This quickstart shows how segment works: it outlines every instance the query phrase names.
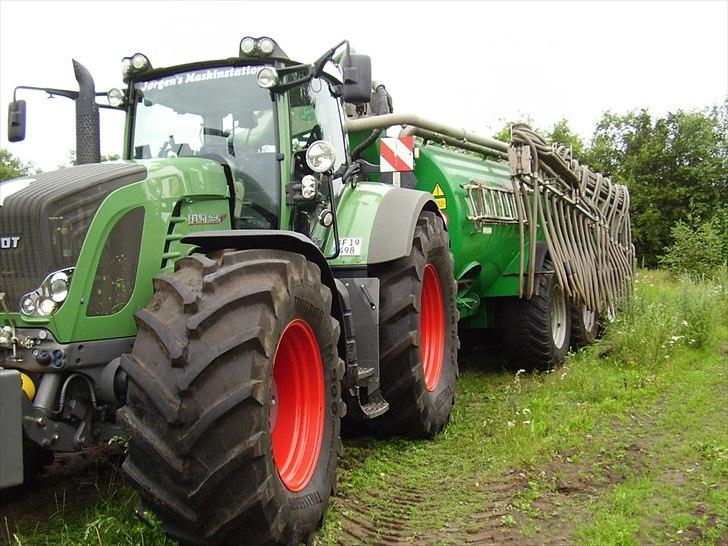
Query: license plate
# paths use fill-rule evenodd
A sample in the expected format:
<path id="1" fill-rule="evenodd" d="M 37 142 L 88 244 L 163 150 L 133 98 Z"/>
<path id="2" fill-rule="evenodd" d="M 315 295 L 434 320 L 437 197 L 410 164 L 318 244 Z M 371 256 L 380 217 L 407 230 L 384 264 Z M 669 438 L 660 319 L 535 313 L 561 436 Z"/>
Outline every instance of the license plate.
<path id="1" fill-rule="evenodd" d="M 349 237 L 345 238 L 340 238 L 340 256 L 361 256 L 363 243 L 363 238 L 357 237 Z"/>

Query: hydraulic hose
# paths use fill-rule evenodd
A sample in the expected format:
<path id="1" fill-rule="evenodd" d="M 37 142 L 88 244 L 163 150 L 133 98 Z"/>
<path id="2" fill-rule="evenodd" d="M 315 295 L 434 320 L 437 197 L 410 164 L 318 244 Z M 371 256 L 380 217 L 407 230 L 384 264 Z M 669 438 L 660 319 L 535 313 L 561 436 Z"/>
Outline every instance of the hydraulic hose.
<path id="1" fill-rule="evenodd" d="M 378 84 L 375 89 L 374 95 L 379 105 L 379 111 L 374 113 L 377 116 L 391 114 L 391 106 L 390 97 L 383 84 Z M 383 131 L 383 128 L 375 128 L 367 138 L 356 146 L 352 151 L 352 159 L 354 160 L 358 159 L 363 151 L 375 142 L 379 138 Z"/>
<path id="2" fill-rule="evenodd" d="M 588 309 L 599 312 L 611 308 L 632 292 L 635 262 L 629 217 L 629 192 L 625 186 L 619 185 L 579 164 L 567 147 L 547 144 L 529 127 L 519 123 L 513 126 L 510 159 L 514 195 L 517 210 L 523 202 L 526 218 L 519 217 L 520 230 L 527 221 L 530 256 L 528 271 L 519 263 L 519 287 L 523 286 L 524 276 L 527 276 L 526 296 L 531 297 L 534 285 L 535 269 L 535 248 L 537 228 L 541 229 L 559 283 L 573 301 L 585 304 Z M 520 241 L 522 255 L 526 238 L 521 234 Z"/>

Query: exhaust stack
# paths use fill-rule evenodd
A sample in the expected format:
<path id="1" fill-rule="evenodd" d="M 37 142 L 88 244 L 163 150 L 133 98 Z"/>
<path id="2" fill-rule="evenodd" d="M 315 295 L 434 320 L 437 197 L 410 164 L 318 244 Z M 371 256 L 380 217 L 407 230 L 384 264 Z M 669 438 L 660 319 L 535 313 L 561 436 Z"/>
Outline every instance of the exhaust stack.
<path id="1" fill-rule="evenodd" d="M 73 59 L 74 74 L 79 86 L 79 96 L 75 99 L 76 105 L 76 161 L 77 165 L 100 162 L 100 135 L 99 110 L 95 100 L 95 84 L 89 71 L 81 64 Z"/>

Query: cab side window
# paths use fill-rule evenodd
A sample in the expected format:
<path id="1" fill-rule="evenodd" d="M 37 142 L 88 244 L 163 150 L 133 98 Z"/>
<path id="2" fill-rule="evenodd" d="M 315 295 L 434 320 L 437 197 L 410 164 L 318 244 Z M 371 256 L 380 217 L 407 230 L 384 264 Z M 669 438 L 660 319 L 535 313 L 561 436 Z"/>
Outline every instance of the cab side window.
<path id="1" fill-rule="evenodd" d="M 308 84 L 289 90 L 291 147 L 293 154 L 293 165 L 292 180 L 300 180 L 306 175 L 315 175 L 320 182 L 321 198 L 310 205 L 300 205 L 293 217 L 291 228 L 308 236 L 326 253 L 326 249 L 330 248 L 332 225 L 324 226 L 321 221 L 321 215 L 333 209 L 332 202 L 335 196 L 330 195 L 329 178 L 337 196 L 343 186 L 341 178 L 346 168 L 346 143 L 342 125 L 341 108 L 330 84 L 323 78 L 315 78 Z M 317 140 L 324 140 L 333 147 L 335 154 L 335 161 L 330 173 L 320 174 L 311 172 L 305 161 L 306 150 Z"/>
<path id="2" fill-rule="evenodd" d="M 329 84 L 324 78 L 315 78 L 307 85 L 303 85 L 290 91 L 290 120 L 293 152 L 305 152 L 309 145 L 317 140 L 325 140 L 334 147 L 336 155 L 336 161 L 332 170 L 335 176 L 341 174 L 345 168 L 346 162 L 346 150 L 339 103 L 333 94 Z"/>

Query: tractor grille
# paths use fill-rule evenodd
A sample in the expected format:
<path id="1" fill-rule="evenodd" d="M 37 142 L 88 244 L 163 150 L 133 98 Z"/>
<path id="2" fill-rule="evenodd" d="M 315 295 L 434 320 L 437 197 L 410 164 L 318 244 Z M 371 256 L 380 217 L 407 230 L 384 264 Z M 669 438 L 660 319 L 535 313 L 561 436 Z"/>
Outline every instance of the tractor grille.
<path id="1" fill-rule="evenodd" d="M 11 311 L 18 311 L 21 296 L 36 289 L 49 273 L 61 269 L 75 266 L 89 226 L 103 200 L 113 191 L 128 184 L 142 180 L 146 177 L 146 168 L 140 165 L 127 163 L 105 163 L 84 165 L 0 183 L 0 292 L 6 292 L 6 300 Z"/>

